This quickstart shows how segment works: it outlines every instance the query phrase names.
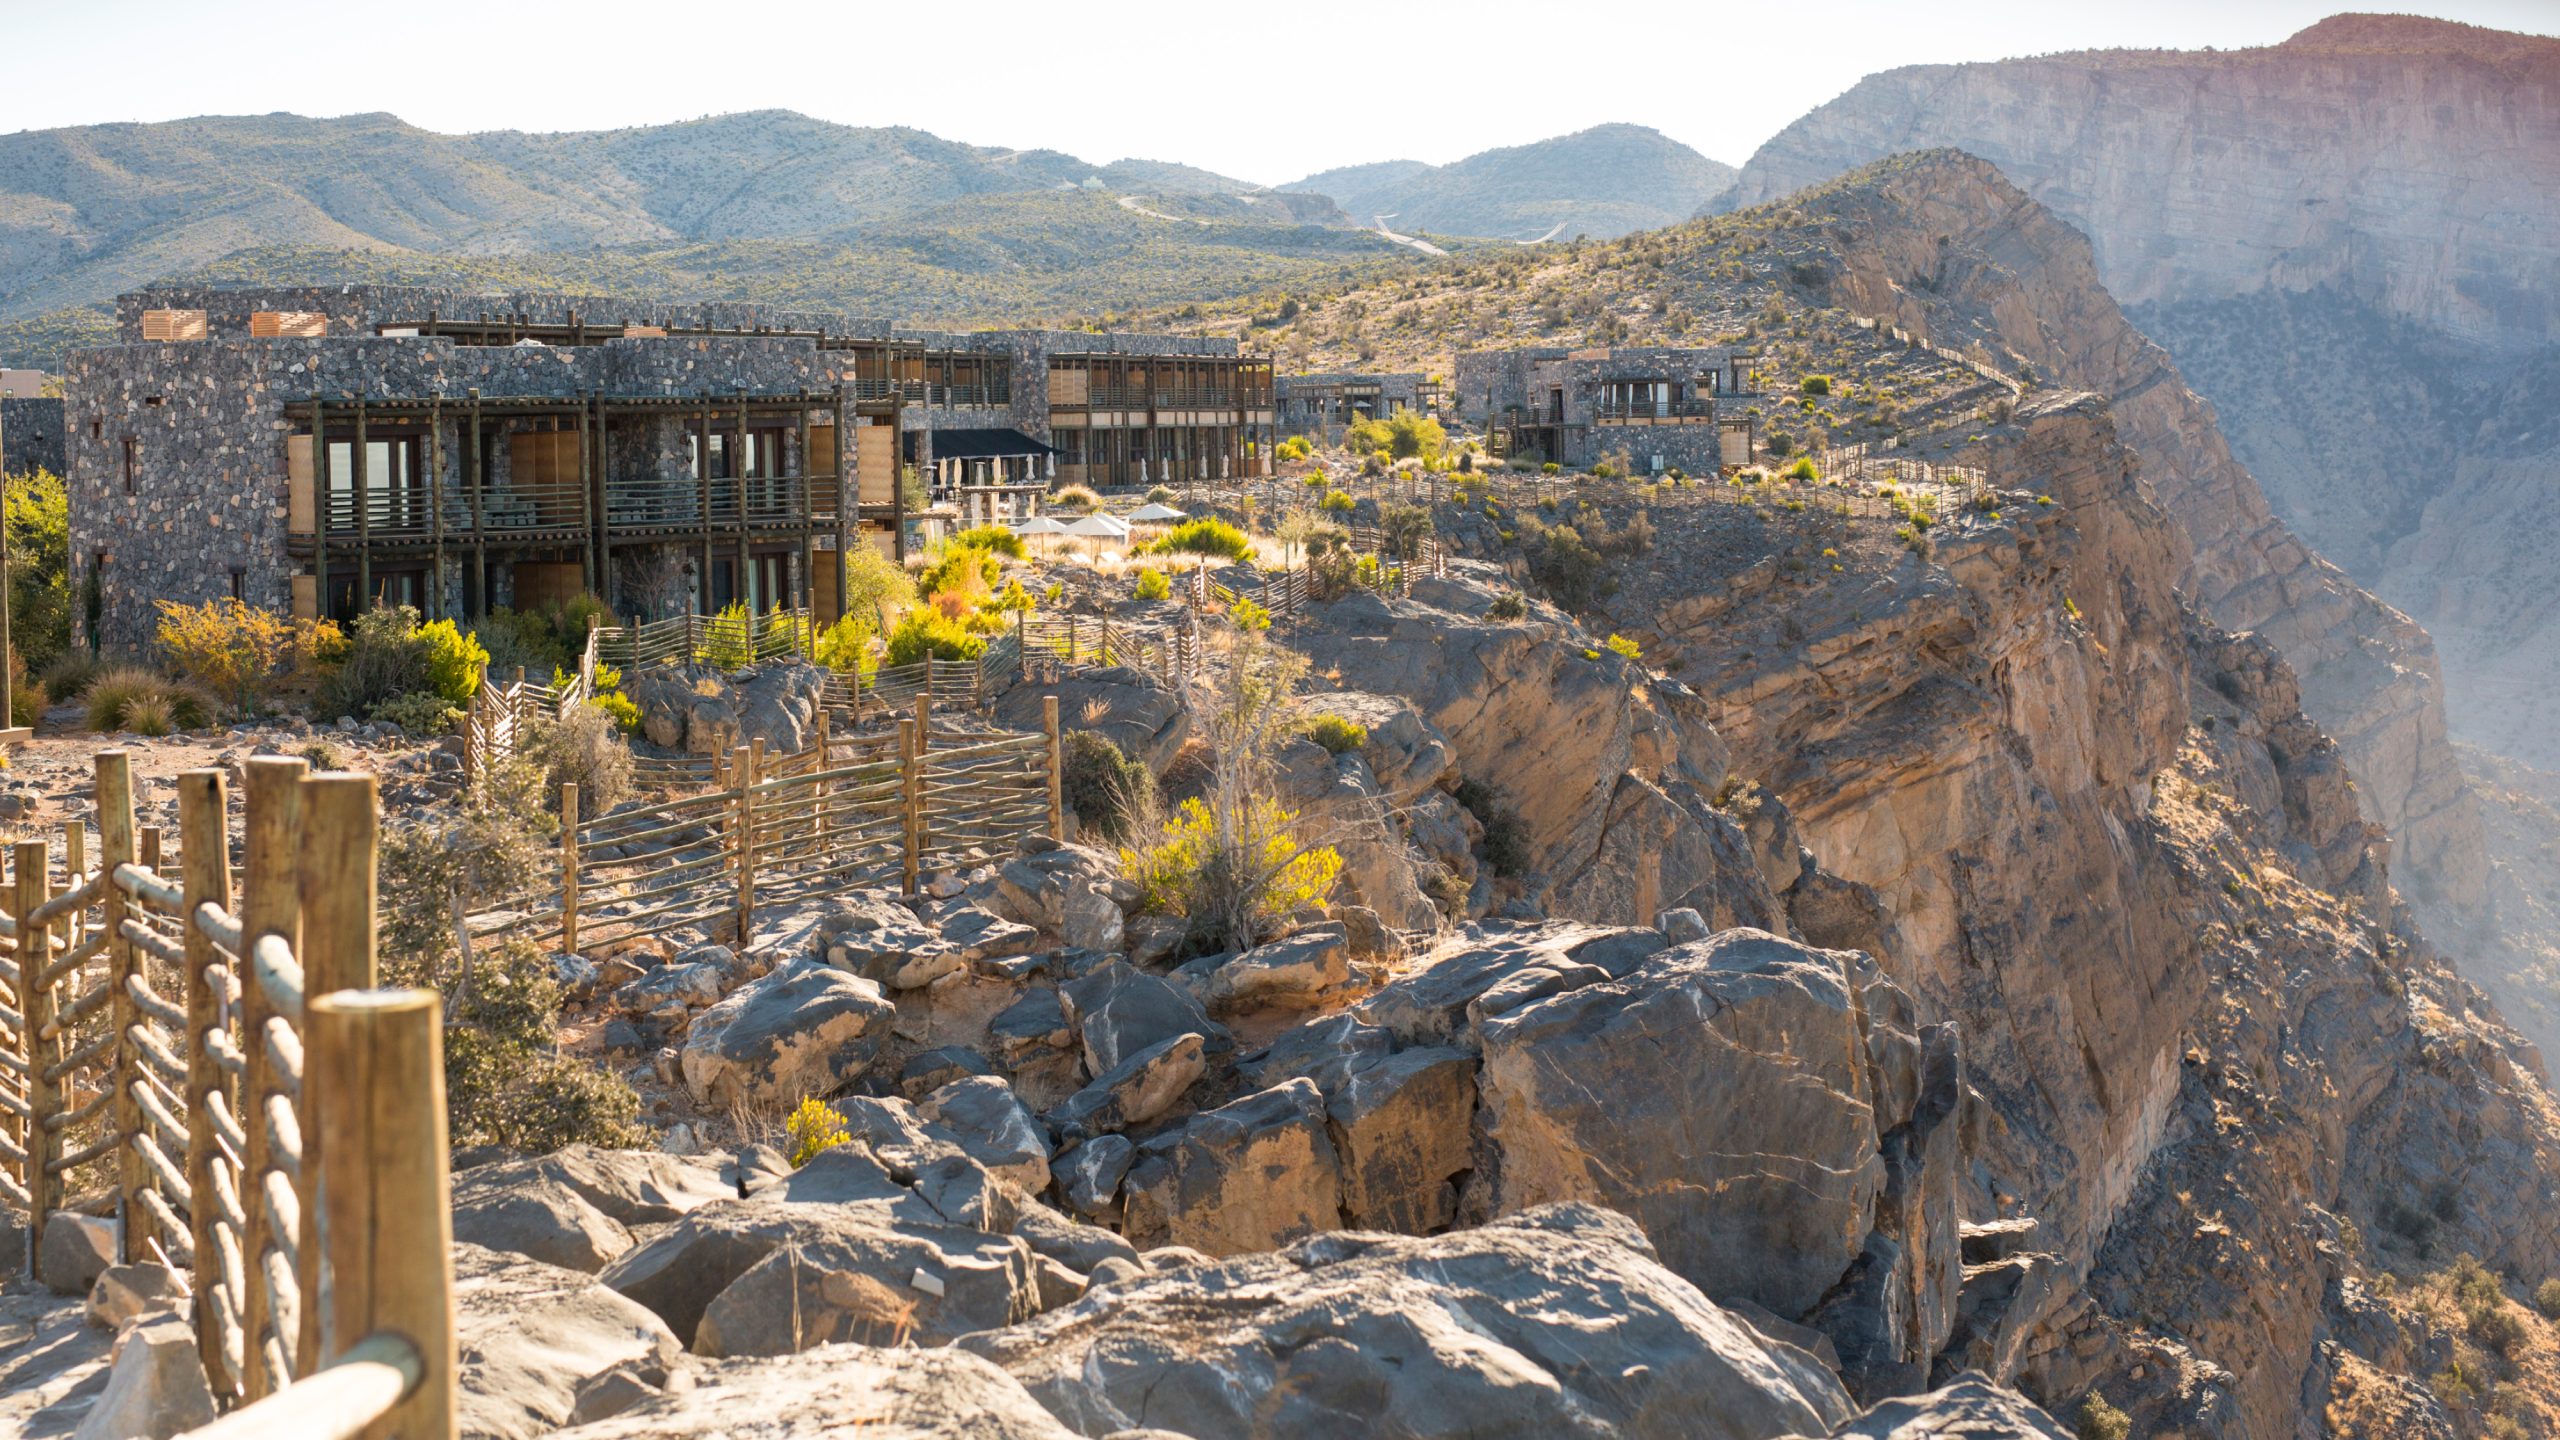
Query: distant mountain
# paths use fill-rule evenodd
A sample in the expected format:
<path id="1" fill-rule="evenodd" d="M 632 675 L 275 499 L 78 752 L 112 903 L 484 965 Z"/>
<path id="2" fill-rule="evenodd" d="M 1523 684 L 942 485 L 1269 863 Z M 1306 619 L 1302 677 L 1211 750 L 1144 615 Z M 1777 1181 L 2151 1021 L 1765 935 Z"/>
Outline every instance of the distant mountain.
<path id="1" fill-rule="evenodd" d="M 1644 126 L 1613 124 L 1535 143 L 1484 152 L 1441 167 L 1405 159 L 1334 169 L 1282 186 L 1281 190 L 1325 193 L 1360 223 L 1374 225 L 1382 214 L 1397 232 L 1535 240 L 1586 235 L 1602 239 L 1680 222 L 1732 182 L 1738 172 Z"/>
<path id="2" fill-rule="evenodd" d="M 788 292 L 802 303 L 856 309 L 888 304 L 915 320 L 1027 319 L 1350 279 L 1364 266 L 1417 264 L 1420 257 L 1357 229 L 1322 196 L 1280 193 L 1192 167 L 1141 158 L 1097 165 L 1057 151 L 974 147 L 908 128 L 857 128 L 772 110 L 615 131 L 442 135 L 382 114 L 316 119 L 287 114 L 84 127 L 0 136 L 0 358 L 43 362 L 104 333 L 103 306 L 118 293 L 173 276 L 345 278 L 389 274 L 521 279 L 579 275 L 606 289 L 679 284 L 700 299 Z"/>

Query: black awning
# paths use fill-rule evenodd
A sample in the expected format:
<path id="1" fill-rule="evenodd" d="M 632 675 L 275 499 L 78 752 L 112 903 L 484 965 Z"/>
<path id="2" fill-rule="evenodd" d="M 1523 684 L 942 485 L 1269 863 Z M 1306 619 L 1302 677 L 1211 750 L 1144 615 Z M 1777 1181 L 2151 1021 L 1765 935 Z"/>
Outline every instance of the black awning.
<path id="1" fill-rule="evenodd" d="M 1035 457 L 1055 453 L 1052 447 L 1010 428 L 935 429 L 931 434 L 932 452 L 936 459 L 978 459 Z"/>

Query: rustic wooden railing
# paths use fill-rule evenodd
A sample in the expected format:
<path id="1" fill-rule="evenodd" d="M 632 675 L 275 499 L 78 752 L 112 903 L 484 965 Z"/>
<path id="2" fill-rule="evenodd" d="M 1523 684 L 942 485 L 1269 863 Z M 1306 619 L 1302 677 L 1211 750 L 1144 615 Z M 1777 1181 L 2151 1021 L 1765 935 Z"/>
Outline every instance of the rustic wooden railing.
<path id="1" fill-rule="evenodd" d="M 1064 835 L 1057 698 L 1045 697 L 1043 731 L 1035 733 L 976 732 L 935 726 L 929 701 L 920 695 L 893 735 L 821 737 L 805 752 L 769 757 L 761 745 L 739 747 L 724 760 L 714 789 L 584 817 L 575 785 L 563 786 L 561 840 L 554 865 L 509 900 L 465 917 L 472 928 L 496 928 L 562 950 L 695 928 L 732 930 L 741 947 L 753 942 L 755 908 L 862 885 L 896 884 L 911 895 L 931 868 L 1000 859 L 1033 834 Z"/>
<path id="2" fill-rule="evenodd" d="M 248 759 L 237 907 L 224 770 L 180 774 L 178 879 L 166 877 L 159 832 L 135 827 L 130 755 L 109 750 L 95 756 L 98 867 L 87 869 L 85 827 L 66 827 L 59 884 L 44 839 L 16 843 L 0 912 L 14 1010 L 0 1010 L 0 1194 L 27 1211 L 31 1272 L 74 1184 L 97 1185 L 112 1196 L 121 1260 L 157 1259 L 192 1272 L 189 1302 L 207 1378 L 224 1407 L 249 1403 L 201 1434 L 302 1438 L 369 1433 L 451 1436 L 455 1362 L 439 1005 L 431 993 L 373 990 L 377 801 L 370 775 L 306 773 L 304 761 L 274 756 Z"/>

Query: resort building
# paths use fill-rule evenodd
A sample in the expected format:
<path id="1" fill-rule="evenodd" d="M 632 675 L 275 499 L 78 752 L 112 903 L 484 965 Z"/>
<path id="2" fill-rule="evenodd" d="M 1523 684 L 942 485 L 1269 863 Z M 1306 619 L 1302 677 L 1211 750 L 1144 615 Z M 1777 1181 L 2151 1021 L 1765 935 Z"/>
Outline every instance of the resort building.
<path id="1" fill-rule="evenodd" d="M 1467 420 L 1484 426 L 1497 455 L 1542 459 L 1570 467 L 1584 467 L 1623 450 L 1635 472 L 1707 474 L 1749 463 L 1756 447 L 1757 399 L 1750 369 L 1755 354 L 1727 349 L 1626 347 L 1573 350 L 1557 347 L 1463 352 L 1455 363 L 1456 404 Z"/>
<path id="2" fill-rule="evenodd" d="M 1437 378 L 1415 373 L 1383 374 L 1331 373 L 1279 377 L 1274 385 L 1279 429 L 1284 436 L 1303 435 L 1326 444 L 1339 444 L 1349 426 L 1366 419 L 1382 419 L 1409 412 L 1436 418 L 1447 399 L 1446 386 Z"/>

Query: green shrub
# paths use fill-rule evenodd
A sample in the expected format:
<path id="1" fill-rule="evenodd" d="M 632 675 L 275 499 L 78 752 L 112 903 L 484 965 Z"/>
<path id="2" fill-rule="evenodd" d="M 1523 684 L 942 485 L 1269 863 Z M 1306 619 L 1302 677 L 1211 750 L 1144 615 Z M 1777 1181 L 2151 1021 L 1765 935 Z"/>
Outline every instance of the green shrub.
<path id="1" fill-rule="evenodd" d="M 125 703 L 122 728 L 143 737 L 162 737 L 171 733 L 174 722 L 170 698 L 162 692 L 146 692 L 132 697 Z"/>
<path id="2" fill-rule="evenodd" d="M 917 593 L 929 600 L 946 594 L 960 596 L 966 607 L 973 607 L 978 598 L 992 591 L 1002 577 L 1001 565 L 995 555 L 983 549 L 952 544 L 918 574 L 916 585 Z"/>
<path id="3" fill-rule="evenodd" d="M 1171 585 L 1166 575 L 1154 568 L 1142 568 L 1138 573 L 1134 591 L 1134 598 L 1139 601 L 1160 601 L 1170 597 Z"/>
<path id="4" fill-rule="evenodd" d="M 555 1052 L 560 993 L 547 957 L 531 943 L 515 942 L 484 951 L 470 973 L 448 986 L 455 994 L 444 1043 L 450 1142 L 456 1145 L 490 1144 L 541 1154 L 576 1142 L 623 1149 L 646 1144 L 648 1138 L 638 1125 L 639 1096 L 618 1077 L 584 1061 Z"/>
<path id="5" fill-rule="evenodd" d="M 429 689 L 455 706 L 467 705 L 480 688 L 490 656 L 471 634 L 460 631 L 451 620 L 440 620 L 419 626 L 413 633 L 414 642 L 420 646 L 424 654 Z"/>
<path id="6" fill-rule="evenodd" d="M 7 487 L 5 510 L 0 510 L 0 530 L 7 548 L 12 645 L 39 674 L 71 650 L 72 595 L 68 580 L 68 513 L 66 488 L 62 479 L 42 469 L 12 477 Z"/>
<path id="7" fill-rule="evenodd" d="M 1323 510 L 1334 513 L 1349 513 L 1356 509 L 1356 501 L 1348 492 L 1335 491 L 1327 494 L 1320 503 Z"/>
<path id="8" fill-rule="evenodd" d="M 2099 1393 L 2093 1392 L 2084 1398 L 2076 1416 L 2075 1433 L 2079 1440 L 2128 1440 L 2131 1430 L 2131 1420 L 2126 1412 L 2110 1404 Z"/>
<path id="9" fill-rule="evenodd" d="M 43 681 L 26 679 L 23 658 L 13 649 L 7 654 L 5 662 L 10 674 L 12 684 L 9 725 L 33 728 L 51 701 Z"/>
<path id="10" fill-rule="evenodd" d="M 1525 826 L 1513 808 L 1484 781 L 1470 778 L 1461 782 L 1452 797 L 1478 819 L 1483 831 L 1482 846 L 1485 860 L 1498 876 L 1515 876 L 1526 872 L 1531 861 L 1530 840 Z"/>
<path id="11" fill-rule="evenodd" d="M 1542 475 L 1551 476 L 1559 474 L 1562 466 L 1555 462 L 1544 462 L 1539 467 L 1539 471 Z"/>
<path id="12" fill-rule="evenodd" d="M 1384 456 L 1389 461 L 1409 458 L 1436 459 L 1445 451 L 1446 442 L 1445 429 L 1439 422 L 1412 411 L 1402 411 L 1383 419 L 1369 418 L 1353 422 L 1346 431 L 1346 447 L 1352 451 Z"/>
<path id="13" fill-rule="evenodd" d="M 318 711 L 323 717 L 368 715 L 373 706 L 412 693 L 434 689 L 426 646 L 416 640 L 420 615 L 413 607 L 377 607 L 354 620 L 345 656 L 319 687 Z"/>
<path id="14" fill-rule="evenodd" d="M 1256 934 L 1301 909 L 1324 904 L 1332 896 L 1343 862 L 1333 847 L 1303 848 L 1291 833 L 1297 817 L 1266 796 L 1254 796 L 1240 807 L 1233 854 L 1219 835 L 1214 813 L 1200 798 L 1191 798 L 1163 821 L 1153 843 L 1121 849 L 1121 872 L 1138 887 L 1144 907 L 1151 912 L 1188 918 L 1197 930 L 1212 916 L 1231 912 L 1252 916 Z"/>
<path id="15" fill-rule="evenodd" d="M 970 633 L 962 623 L 931 610 L 919 609 L 907 614 L 888 638 L 886 660 L 891 667 L 921 663 L 928 654 L 941 661 L 973 661 L 983 652 L 986 642 L 982 636 Z"/>
<path id="16" fill-rule="evenodd" d="M 133 728 L 132 705 L 141 700 L 171 726 L 189 731 L 210 725 L 219 706 L 199 687 L 140 667 L 118 666 L 99 671 L 86 691 L 86 720 L 90 729 L 103 732 Z"/>
<path id="17" fill-rule="evenodd" d="M 1051 509 L 1075 512 L 1089 512 L 1102 505 L 1101 496 L 1091 488 L 1080 484 L 1068 484 L 1053 492 L 1047 501 Z"/>
<path id="18" fill-rule="evenodd" d="M 1170 504 L 1176 497 L 1176 492 L 1164 485 L 1159 484 L 1151 487 L 1145 492 L 1144 500 L 1151 504 Z"/>
<path id="19" fill-rule="evenodd" d="M 1630 661 L 1640 661 L 1641 653 L 1639 643 L 1633 639 L 1614 632 L 1606 642 L 1606 649 Z"/>
<path id="20" fill-rule="evenodd" d="M 641 713 L 635 701 L 619 691 L 606 691 L 598 694 L 590 703 L 612 719 L 618 732 L 626 737 L 639 735 L 642 727 Z"/>
<path id="21" fill-rule="evenodd" d="M 1511 621 L 1523 619 L 1527 614 L 1526 598 L 1515 591 L 1503 591 L 1496 596 L 1489 606 L 1487 612 L 1488 618 L 1500 621 Z"/>
<path id="22" fill-rule="evenodd" d="M 694 647 L 693 659 L 696 664 L 724 672 L 741 669 L 753 663 L 755 619 L 744 601 L 733 601 L 716 615 L 708 618 L 701 629 L 701 637 Z"/>
<path id="23" fill-rule="evenodd" d="M 1828 396 L 1832 393 L 1834 382 L 1832 375 L 1813 373 L 1801 376 L 1800 389 L 1807 396 Z"/>
<path id="24" fill-rule="evenodd" d="M 100 662 L 83 652 L 67 651 L 43 668 L 35 680 L 56 703 L 77 699 L 82 696 L 101 667 Z"/>
<path id="25" fill-rule="evenodd" d="M 1023 538 L 1001 525 L 987 524 L 970 528 L 955 535 L 949 543 L 952 549 L 975 550 L 1018 560 L 1026 558 L 1027 550 Z M 1084 491 L 1089 497 L 1092 492 Z M 1082 487 L 1068 487 L 1072 490 Z"/>
<path id="26" fill-rule="evenodd" d="M 593 703 L 574 705 L 555 720 L 537 722 L 525 747 L 526 757 L 543 770 L 542 793 L 545 804 L 556 806 L 561 785 L 573 783 L 579 787 L 581 814 L 597 816 L 630 796 L 634 766 L 630 752 L 618 736 L 616 717 Z"/>
<path id="27" fill-rule="evenodd" d="M 1331 754 L 1338 756 L 1359 750 L 1368 740 L 1368 732 L 1365 726 L 1341 716 L 1329 713 L 1319 713 L 1302 722 L 1302 733 Z"/>
<path id="28" fill-rule="evenodd" d="M 809 1097 L 802 1100 L 785 1122 L 788 1163 L 796 1169 L 829 1150 L 851 1144 L 851 1138 L 840 1112 L 820 1098 Z"/>
<path id="29" fill-rule="evenodd" d="M 1242 561 L 1251 553 L 1251 544 L 1245 533 L 1229 522 L 1202 516 L 1169 528 L 1153 547 L 1157 553 L 1187 555 Z"/>
<path id="30" fill-rule="evenodd" d="M 1103 838 L 1122 844 L 1132 839 L 1154 812 L 1154 776 L 1145 764 L 1125 754 L 1110 739 L 1094 731 L 1070 730 L 1060 736 L 1061 788 L 1065 802 L 1074 810 L 1080 824 Z"/>
<path id="31" fill-rule="evenodd" d="M 1817 468 L 1813 459 L 1809 455 L 1800 457 L 1781 472 L 1787 479 L 1809 482 L 1817 481 L 1819 477 Z"/>
<path id="32" fill-rule="evenodd" d="M 2548 1318 L 2560 1319 L 2560 1278 L 2543 1280 L 2535 1289 L 2533 1299 L 2534 1307 Z"/>
<path id="33" fill-rule="evenodd" d="M 440 694 L 430 691 L 418 691 L 372 705 L 367 716 L 373 721 L 397 725 L 408 735 L 422 738 L 445 734 L 457 729 L 463 716 L 463 711 Z"/>

